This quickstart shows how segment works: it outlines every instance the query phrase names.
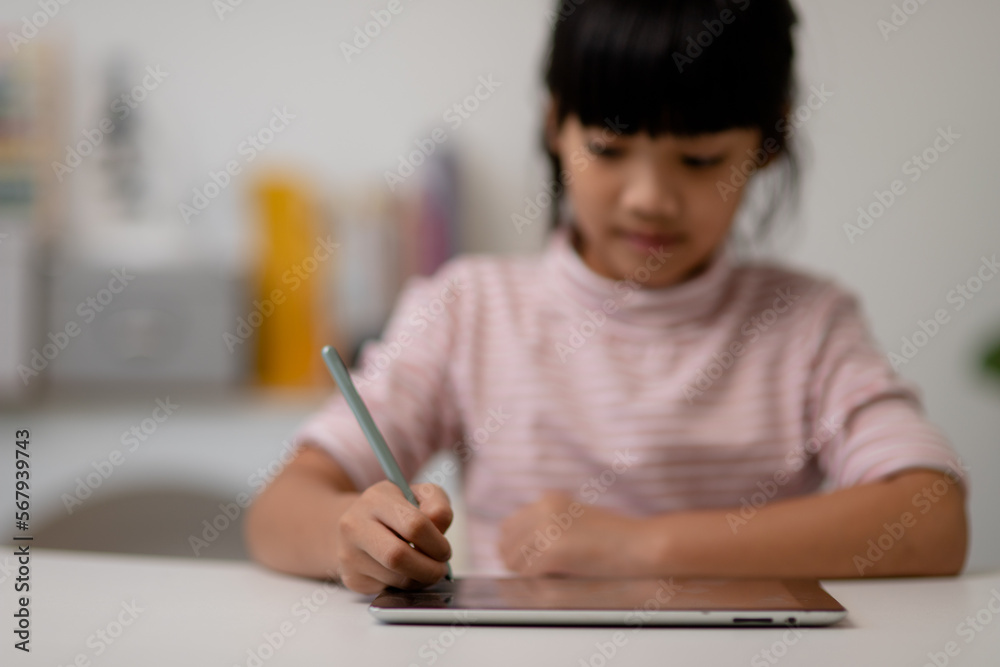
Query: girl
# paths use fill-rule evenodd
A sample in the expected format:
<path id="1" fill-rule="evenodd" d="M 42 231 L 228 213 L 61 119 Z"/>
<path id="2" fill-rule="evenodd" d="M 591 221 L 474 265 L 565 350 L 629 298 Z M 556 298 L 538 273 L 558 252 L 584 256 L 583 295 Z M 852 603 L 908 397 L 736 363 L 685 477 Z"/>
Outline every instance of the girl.
<path id="1" fill-rule="evenodd" d="M 794 162 L 785 132 L 792 99 L 794 13 L 786 0 L 562 0 L 545 77 L 550 96 L 544 132 L 557 202 L 548 246 L 539 257 L 461 257 L 406 288 L 379 344 L 364 347 L 355 381 L 405 473 L 412 476 L 436 450 L 453 449 L 462 470 L 473 562 L 477 569 L 528 574 L 836 577 L 955 574 L 966 556 L 965 473 L 947 441 L 925 418 L 914 389 L 897 377 L 871 337 L 855 299 L 833 283 L 771 265 L 737 263 L 729 244 L 748 173 L 785 169 L 794 181 Z M 444 576 L 451 549 L 444 534 L 453 518 L 448 498 L 436 484 L 417 485 L 421 508 L 412 507 L 384 476 L 361 431 L 338 396 L 299 433 L 299 455 L 255 501 L 246 523 L 249 549 L 257 560 L 276 569 L 311 576 L 334 576 L 359 593 L 431 584 Z"/>

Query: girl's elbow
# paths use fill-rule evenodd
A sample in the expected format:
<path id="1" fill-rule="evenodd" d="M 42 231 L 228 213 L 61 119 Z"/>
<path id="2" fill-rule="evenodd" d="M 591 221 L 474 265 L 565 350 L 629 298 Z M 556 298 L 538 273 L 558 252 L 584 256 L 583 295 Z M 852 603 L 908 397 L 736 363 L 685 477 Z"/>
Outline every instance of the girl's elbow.
<path id="1" fill-rule="evenodd" d="M 951 528 L 947 533 L 941 552 L 942 556 L 938 564 L 941 576 L 952 576 L 960 574 L 965 565 L 968 551 L 968 524 L 964 501 L 949 512 Z"/>
<path id="2" fill-rule="evenodd" d="M 958 491 L 942 498 L 934 510 L 934 530 L 928 531 L 922 546 L 923 576 L 955 576 L 960 574 L 965 566 L 968 552 L 969 533 L 964 490 L 959 488 Z"/>

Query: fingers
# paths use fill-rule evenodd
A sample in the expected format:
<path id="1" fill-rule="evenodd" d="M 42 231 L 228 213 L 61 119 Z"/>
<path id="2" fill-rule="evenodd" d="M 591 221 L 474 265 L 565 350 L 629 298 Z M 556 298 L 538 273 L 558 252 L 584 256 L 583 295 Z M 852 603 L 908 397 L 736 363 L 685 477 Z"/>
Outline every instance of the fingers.
<path id="1" fill-rule="evenodd" d="M 452 511 L 446 495 L 440 488 L 433 485 L 420 485 L 420 493 L 424 498 L 421 508 L 413 507 L 393 483 L 385 481 L 368 488 L 338 521 L 337 557 L 339 575 L 344 585 L 358 592 L 371 593 L 380 591 L 386 586 L 413 588 L 434 584 L 447 574 L 447 561 L 451 556 L 451 547 L 442 532 L 451 523 Z"/>
<path id="2" fill-rule="evenodd" d="M 413 490 L 419 502 L 421 511 L 428 517 L 441 533 L 445 532 L 450 526 L 454 516 L 450 500 L 443 488 L 435 484 L 426 483 L 414 485 Z"/>
<path id="3" fill-rule="evenodd" d="M 498 551 L 504 564 L 509 570 L 522 575 L 552 574 L 562 572 L 567 565 L 564 538 L 577 514 L 566 514 L 573 501 L 571 496 L 561 491 L 547 491 L 535 502 L 522 506 L 501 522 Z"/>
<path id="4" fill-rule="evenodd" d="M 412 547 L 387 528 L 375 522 L 369 522 L 361 534 L 349 521 L 341 529 L 342 541 L 338 550 L 339 567 L 341 579 L 348 587 L 359 592 L 376 592 L 387 586 L 402 588 L 415 588 L 435 583 L 444 577 L 447 571 L 447 565 L 431 558 Z"/>
<path id="5" fill-rule="evenodd" d="M 390 515 L 396 512 L 406 516 L 394 525 L 382 520 L 383 526 L 376 526 L 370 539 L 368 553 L 387 568 L 398 572 L 402 572 L 415 579 L 428 583 L 432 583 L 440 578 L 446 571 L 445 565 L 451 554 L 450 544 L 424 516 L 415 508 L 410 511 L 397 509 L 389 510 Z M 419 526 L 415 531 L 412 526 Z M 381 517 L 376 513 L 376 519 Z"/>
<path id="6" fill-rule="evenodd" d="M 445 562 L 451 557 L 451 545 L 437 526 L 421 508 L 414 507 L 403 498 L 401 492 L 394 487 L 395 493 L 388 491 L 393 497 L 391 502 L 377 504 L 374 509 L 375 518 L 405 541 L 413 544 L 416 549 L 435 560 Z M 434 511 L 440 516 L 443 510 L 435 506 Z"/>
<path id="7" fill-rule="evenodd" d="M 341 555 L 341 579 L 345 585 L 355 591 L 367 593 L 377 593 L 387 586 L 405 589 L 413 589 L 433 584 L 442 579 L 446 571 L 446 566 L 418 553 L 415 549 L 406 544 L 390 531 L 384 528 L 384 534 L 377 536 L 372 547 L 360 545 Z"/>
<path id="8" fill-rule="evenodd" d="M 368 595 L 375 595 L 380 593 L 388 586 L 393 586 L 397 588 L 411 588 L 412 581 L 388 570 L 376 563 L 365 554 L 358 552 L 362 554 L 359 558 L 366 558 L 371 564 L 359 564 L 344 569 L 339 578 L 346 587 L 356 592 Z"/>

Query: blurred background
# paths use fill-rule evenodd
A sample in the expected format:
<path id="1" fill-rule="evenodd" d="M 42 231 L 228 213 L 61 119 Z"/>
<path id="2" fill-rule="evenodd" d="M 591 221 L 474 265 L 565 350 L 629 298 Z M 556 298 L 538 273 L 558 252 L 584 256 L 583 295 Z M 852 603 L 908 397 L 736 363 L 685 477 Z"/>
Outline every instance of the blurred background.
<path id="1" fill-rule="evenodd" d="M 493 3 L 452 0 L 242 1 L 7 0 L 0 9 L 0 444 L 5 453 L 0 495 L 12 498 L 13 433 L 22 428 L 32 433 L 32 529 L 50 546 L 208 557 L 244 557 L 238 529 L 246 503 L 285 462 L 294 428 L 333 390 L 315 351 L 329 342 L 353 355 L 364 339 L 378 335 L 401 284 L 459 252 L 535 253 L 545 244 L 546 210 L 523 226 L 549 179 L 539 141 L 544 96 L 540 76 L 555 3 L 521 0 Z M 942 3 L 798 0 L 800 94 L 790 125 L 805 162 L 802 205 L 784 210 L 772 242 L 756 251 L 842 283 L 860 294 L 876 336 L 904 375 L 921 386 L 929 415 L 952 439 L 972 477 L 973 570 L 999 565 L 1000 447 L 1000 282 L 991 263 L 1000 248 L 994 201 L 1000 47 L 990 32 L 1000 21 L 1000 5 L 983 0 Z M 752 196 L 741 221 L 753 219 Z"/>

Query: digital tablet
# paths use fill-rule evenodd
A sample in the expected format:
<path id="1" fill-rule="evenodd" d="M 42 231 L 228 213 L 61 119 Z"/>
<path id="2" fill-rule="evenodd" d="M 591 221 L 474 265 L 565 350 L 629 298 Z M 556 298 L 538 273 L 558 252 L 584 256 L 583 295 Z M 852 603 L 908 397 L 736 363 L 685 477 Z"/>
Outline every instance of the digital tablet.
<path id="1" fill-rule="evenodd" d="M 370 604 L 369 611 L 380 621 L 387 623 L 489 625 L 560 625 L 651 626 L 701 625 L 746 626 L 818 626 L 832 624 L 844 618 L 848 612 L 813 579 L 741 579 L 668 577 L 657 579 L 620 578 L 610 579 L 576 578 L 462 578 L 417 591 L 387 589 Z"/>

